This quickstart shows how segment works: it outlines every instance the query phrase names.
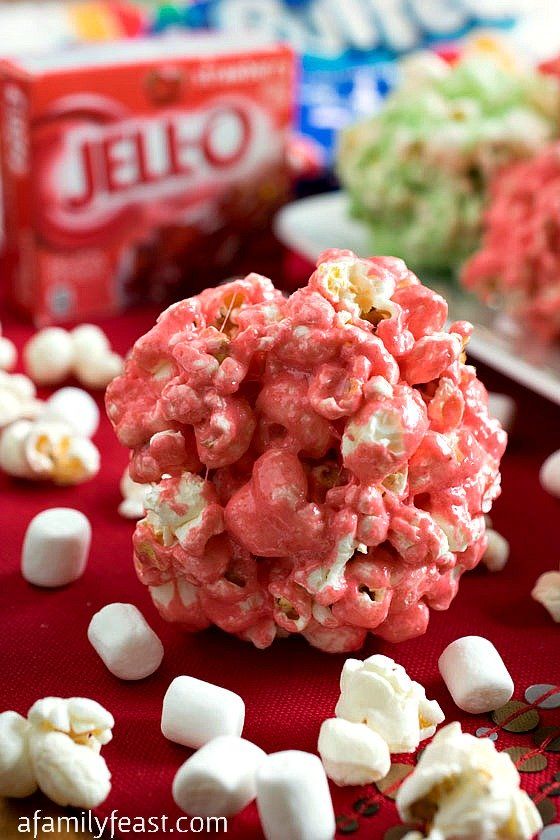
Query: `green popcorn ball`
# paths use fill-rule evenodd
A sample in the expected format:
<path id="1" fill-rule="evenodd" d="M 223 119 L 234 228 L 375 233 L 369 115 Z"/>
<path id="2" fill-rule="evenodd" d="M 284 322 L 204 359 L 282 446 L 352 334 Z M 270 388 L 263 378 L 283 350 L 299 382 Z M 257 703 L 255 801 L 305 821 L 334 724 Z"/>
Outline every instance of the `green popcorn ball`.
<path id="1" fill-rule="evenodd" d="M 505 165 L 531 156 L 559 134 L 560 112 L 560 89 L 556 80 L 533 72 L 509 72 L 489 58 L 471 57 L 451 66 L 433 54 L 410 62 L 404 73 L 401 87 L 389 97 L 384 107 L 378 114 L 345 130 L 341 135 L 338 158 L 338 175 L 350 198 L 353 215 L 367 223 L 376 252 L 400 256 L 414 267 L 439 272 L 453 271 L 478 247 L 489 181 Z"/>

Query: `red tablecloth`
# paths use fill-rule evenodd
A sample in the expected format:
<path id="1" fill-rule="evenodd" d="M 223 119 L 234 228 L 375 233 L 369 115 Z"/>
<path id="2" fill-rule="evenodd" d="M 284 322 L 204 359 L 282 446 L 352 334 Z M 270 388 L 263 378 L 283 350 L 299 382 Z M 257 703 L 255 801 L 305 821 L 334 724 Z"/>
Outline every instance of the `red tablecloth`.
<path id="1" fill-rule="evenodd" d="M 170 793 L 172 777 L 189 752 L 165 740 L 159 730 L 162 697 L 172 678 L 185 673 L 217 683 L 242 694 L 248 708 L 244 735 L 268 751 L 292 748 L 315 750 L 320 721 L 333 714 L 343 657 L 320 653 L 298 638 L 279 642 L 264 652 L 214 630 L 190 636 L 161 621 L 145 589 L 137 580 L 130 560 L 133 524 L 118 517 L 119 479 L 127 460 L 105 418 L 95 439 L 102 453 L 102 471 L 96 480 L 72 490 L 0 479 L 0 709 L 15 709 L 23 714 L 38 697 L 82 695 L 95 698 L 112 711 L 116 720 L 113 742 L 103 750 L 113 774 L 113 789 L 99 814 L 106 815 L 114 809 L 129 817 L 179 815 Z M 540 488 L 537 471 L 545 456 L 560 446 L 559 409 L 487 371 L 481 371 L 489 387 L 510 392 L 518 400 L 519 420 L 503 465 L 503 494 L 491 514 L 496 528 L 508 537 L 513 549 L 506 571 L 493 576 L 481 568 L 463 578 L 458 596 L 447 613 L 434 613 L 426 636 L 395 646 L 372 639 L 362 653 L 382 652 L 397 659 L 442 704 L 448 720 L 460 719 L 468 732 L 490 725 L 486 716 L 468 717 L 455 708 L 438 675 L 437 660 L 445 645 L 462 634 L 475 633 L 489 637 L 500 650 L 514 678 L 518 700 L 532 683 L 560 683 L 560 629 L 529 596 L 536 577 L 543 571 L 558 567 L 558 529 L 560 504 Z M 57 591 L 40 590 L 25 583 L 19 572 L 20 547 L 26 526 L 36 513 L 49 506 L 73 505 L 87 514 L 93 526 L 93 543 L 88 568 L 81 581 Z M 109 674 L 85 638 L 91 615 L 106 603 L 123 600 L 138 605 L 162 639 L 167 653 L 159 672 L 141 683 L 123 683 Z M 388 828 L 398 823 L 393 801 L 368 789 L 332 789 L 336 813 L 348 819 L 340 824 L 357 837 L 383 838 Z M 104 325 L 116 349 L 122 352 L 154 322 L 155 310 L 137 310 Z M 545 796 L 538 790 L 560 771 L 560 754 L 546 752 L 547 769 L 523 776 L 523 785 L 532 795 Z M 230 823 L 228 835 L 245 840 L 262 837 L 254 804 Z M 499 732 L 497 747 L 532 746 L 532 736 Z M 4 332 L 21 346 L 31 330 L 4 317 Z M 364 795 L 371 795 L 380 808 L 373 816 L 357 815 L 352 806 Z M 540 712 L 543 725 L 560 725 L 559 709 Z M 559 799 L 551 797 L 548 803 L 549 819 L 560 820 L 549 811 Z"/>

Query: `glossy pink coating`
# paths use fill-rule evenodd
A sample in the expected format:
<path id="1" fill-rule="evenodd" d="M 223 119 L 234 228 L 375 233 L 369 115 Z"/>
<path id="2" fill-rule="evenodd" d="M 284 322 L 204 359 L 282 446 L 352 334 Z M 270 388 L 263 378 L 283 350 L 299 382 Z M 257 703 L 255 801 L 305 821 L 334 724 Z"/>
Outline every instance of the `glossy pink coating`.
<path id="1" fill-rule="evenodd" d="M 485 218 L 485 230 L 481 249 L 465 264 L 461 282 L 485 301 L 501 306 L 520 321 L 524 330 L 528 328 L 546 340 L 557 340 L 560 336 L 560 143 L 556 143 L 527 161 L 510 166 L 496 177 L 492 186 L 490 201 Z"/>
<path id="2" fill-rule="evenodd" d="M 136 571 L 164 617 L 195 631 L 212 624 L 264 648 L 276 638 L 297 632 L 324 651 L 344 652 L 360 648 L 369 632 L 394 642 L 424 633 L 431 609 L 445 610 L 455 595 L 461 574 L 477 565 L 486 547 L 485 516 L 499 492 L 499 465 L 507 435 L 488 413 L 488 394 L 463 356 L 472 327 L 459 321 L 446 330 L 447 305 L 441 297 L 421 284 L 400 259 L 388 258 L 360 259 L 350 252 L 333 250 L 322 255 L 308 285 L 286 298 L 265 278 L 255 275 L 208 290 L 165 311 L 151 331 L 137 342 L 122 374 L 107 390 L 107 410 L 120 441 L 131 449 L 131 474 L 136 481 L 150 483 L 146 518 L 138 523 L 133 539 Z"/>

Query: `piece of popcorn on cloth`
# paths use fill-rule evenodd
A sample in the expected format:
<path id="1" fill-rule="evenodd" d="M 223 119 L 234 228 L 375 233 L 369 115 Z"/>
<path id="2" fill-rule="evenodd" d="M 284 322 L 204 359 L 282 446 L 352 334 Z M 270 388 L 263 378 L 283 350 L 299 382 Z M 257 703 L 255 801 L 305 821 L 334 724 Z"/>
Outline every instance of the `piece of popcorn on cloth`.
<path id="1" fill-rule="evenodd" d="M 438 702 L 427 700 L 424 687 L 409 677 L 405 669 L 388 657 L 381 655 L 372 655 L 365 660 L 347 659 L 343 667 L 340 684 L 341 692 L 335 711 L 337 717 L 356 723 L 363 723 L 385 740 L 391 753 L 413 753 L 422 741 L 434 735 L 437 725 L 445 719 Z"/>
<path id="2" fill-rule="evenodd" d="M 120 376 L 107 388 L 107 411 L 121 443 L 131 449 L 130 476 L 136 482 L 155 485 L 148 493 L 148 515 L 137 524 L 134 540 L 136 570 L 164 616 L 194 630 L 212 624 L 264 648 L 277 636 L 300 632 L 313 645 L 334 653 L 359 648 L 370 631 L 392 642 L 424 633 L 431 608 L 445 610 L 455 595 L 461 574 L 477 565 L 486 548 L 484 515 L 500 491 L 499 464 L 508 437 L 487 411 L 487 392 L 463 357 L 472 327 L 461 321 L 446 329 L 447 303 L 420 283 L 401 260 L 389 258 L 360 259 L 347 250 L 323 253 L 307 286 L 285 298 L 266 278 L 253 274 L 175 304 L 161 315 L 153 329 L 137 341 Z"/>
<path id="3" fill-rule="evenodd" d="M 479 738 L 463 732 L 459 723 L 454 722 L 441 729 L 423 752 L 414 770 L 402 783 L 396 795 L 396 803 L 400 818 L 407 822 L 419 823 L 426 827 L 426 834 L 416 832 L 406 835 L 411 840 L 458 840 L 530 840 L 542 826 L 542 820 L 533 802 L 520 787 L 519 773 L 508 754 L 497 751 L 493 742 L 488 738 Z"/>

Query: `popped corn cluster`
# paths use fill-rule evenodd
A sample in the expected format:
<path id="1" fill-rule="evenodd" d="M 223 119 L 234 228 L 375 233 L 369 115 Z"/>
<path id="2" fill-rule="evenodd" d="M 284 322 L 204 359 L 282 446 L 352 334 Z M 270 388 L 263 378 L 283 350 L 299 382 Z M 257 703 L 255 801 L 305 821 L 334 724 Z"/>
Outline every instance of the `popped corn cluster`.
<path id="1" fill-rule="evenodd" d="M 558 81 L 533 72 L 512 72 L 490 57 L 472 56 L 452 66 L 433 55 L 410 59 L 402 84 L 378 114 L 347 129 L 342 133 L 338 159 L 339 176 L 350 197 L 353 214 L 368 225 L 375 251 L 396 254 L 414 266 L 443 272 L 455 268 L 478 247 L 488 184 L 493 174 L 506 164 L 529 157 L 559 134 L 560 99 Z"/>
<path id="2" fill-rule="evenodd" d="M 300 632 L 314 646 L 333 652 L 359 649 L 369 631 L 394 642 L 424 633 L 431 608 L 445 610 L 456 593 L 461 573 L 476 566 L 486 548 L 485 517 L 499 491 L 499 464 L 507 439 L 498 421 L 488 416 L 487 393 L 463 355 L 472 327 L 459 321 L 446 330 L 447 305 L 443 298 L 422 285 L 401 260 L 385 257 L 360 259 L 347 250 L 323 253 L 307 286 L 284 298 L 268 279 L 253 274 L 175 304 L 161 315 L 153 329 L 136 342 L 122 375 L 107 390 L 107 410 L 120 441 L 132 450 L 130 473 L 135 482 L 152 483 L 146 499 L 147 516 L 138 523 L 134 536 L 135 567 L 164 617 L 196 631 L 212 624 L 264 648 L 277 637 Z"/>
<path id="3" fill-rule="evenodd" d="M 560 142 L 548 147 L 534 158 L 509 167 L 497 176 L 492 186 L 489 206 L 485 218 L 485 233 L 480 251 L 471 258 L 464 267 L 462 278 L 464 285 L 486 301 L 503 307 L 516 317 L 522 318 L 524 327 L 528 327 L 548 340 L 560 337 Z"/>

